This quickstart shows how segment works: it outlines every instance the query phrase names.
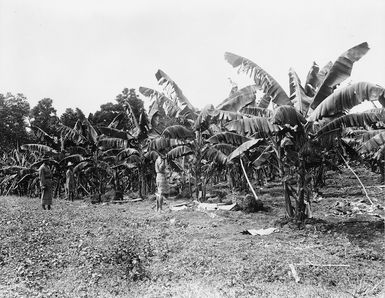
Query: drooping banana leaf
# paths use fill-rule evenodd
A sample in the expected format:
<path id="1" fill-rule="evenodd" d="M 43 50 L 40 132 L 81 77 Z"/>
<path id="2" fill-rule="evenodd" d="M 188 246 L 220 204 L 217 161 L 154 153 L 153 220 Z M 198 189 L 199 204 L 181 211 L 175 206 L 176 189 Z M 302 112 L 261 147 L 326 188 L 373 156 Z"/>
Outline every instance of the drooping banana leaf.
<path id="1" fill-rule="evenodd" d="M 195 108 L 190 102 L 184 95 L 182 91 L 179 87 L 166 73 L 161 70 L 158 70 L 155 75 L 157 80 L 160 85 L 163 85 L 170 90 L 171 90 L 170 95 L 172 99 L 176 99 L 178 102 L 178 106 L 180 106 L 182 111 L 183 111 L 183 114 L 195 114 L 196 110 Z"/>
<path id="2" fill-rule="evenodd" d="M 88 140 L 93 142 L 95 144 L 97 143 L 99 135 L 98 134 L 96 130 L 90 122 L 86 119 L 83 120 L 83 121 L 87 128 L 87 132 Z"/>
<path id="3" fill-rule="evenodd" d="M 167 158 L 173 159 L 185 156 L 192 154 L 193 154 L 193 152 L 189 146 L 184 145 L 171 149 L 167 154 Z"/>
<path id="4" fill-rule="evenodd" d="M 380 133 L 371 138 L 367 141 L 360 147 L 359 152 L 362 154 L 364 154 L 376 151 L 380 149 L 381 147 L 385 145 L 385 133 L 383 132 L 384 133 Z"/>
<path id="5" fill-rule="evenodd" d="M 225 165 L 229 162 L 228 161 L 227 155 L 213 147 L 211 147 L 204 151 L 203 158 L 211 162 L 213 162 L 220 165 Z"/>
<path id="6" fill-rule="evenodd" d="M 116 157 L 120 160 L 124 159 L 132 155 L 138 155 L 139 157 L 139 153 L 136 149 L 132 148 L 127 148 L 123 150 L 118 153 Z"/>
<path id="7" fill-rule="evenodd" d="M 36 177 L 37 175 L 36 171 L 35 173 L 31 174 L 27 174 L 22 177 L 17 183 L 17 185 L 18 185 L 23 182 L 28 181 L 30 179 L 32 179 Z"/>
<path id="8" fill-rule="evenodd" d="M 226 155 L 228 155 L 232 153 L 236 148 L 238 146 L 235 146 L 230 144 L 222 143 L 218 143 L 220 144 L 216 144 L 212 145 L 212 147 L 220 151 Z"/>
<path id="9" fill-rule="evenodd" d="M 316 62 L 313 62 L 313 64 L 310 70 L 307 75 L 304 89 L 305 93 L 308 97 L 313 97 L 315 94 L 318 83 L 318 79 L 319 67 Z"/>
<path id="10" fill-rule="evenodd" d="M 228 156 L 228 160 L 230 160 L 230 161 L 236 158 L 241 156 L 244 153 L 254 148 L 259 145 L 260 145 L 265 141 L 262 139 L 254 139 L 247 141 L 242 144 L 237 148 Z"/>
<path id="11" fill-rule="evenodd" d="M 375 130 L 365 131 L 365 132 L 361 134 L 360 139 L 361 142 L 366 142 L 378 134 L 385 133 L 385 130 L 383 129 L 379 129 L 381 130 Z"/>
<path id="12" fill-rule="evenodd" d="M 248 106 L 241 108 L 240 112 L 245 114 L 249 116 L 253 116 L 266 117 L 272 117 L 274 113 L 270 110 L 266 108 L 255 107 L 251 107 Z"/>
<path id="13" fill-rule="evenodd" d="M 333 66 L 333 62 L 331 61 L 330 61 L 318 72 L 317 77 L 318 78 L 317 83 L 316 90 L 317 90 L 320 84 L 324 81 L 326 77 L 329 73 Z"/>
<path id="14" fill-rule="evenodd" d="M 283 126 L 288 125 L 292 127 L 296 126 L 296 125 L 300 127 L 301 126 L 306 123 L 306 120 L 294 107 L 290 106 L 279 106 L 274 112 L 274 114 L 272 118 L 272 123 L 278 125 Z"/>
<path id="15" fill-rule="evenodd" d="M 224 143 L 238 146 L 247 141 L 251 139 L 246 137 L 245 137 L 239 134 L 231 132 L 221 132 L 209 138 L 207 141 L 213 144 Z"/>
<path id="16" fill-rule="evenodd" d="M 93 161 L 90 159 L 86 159 L 76 165 L 73 169 L 73 172 L 76 173 L 81 172 L 86 169 L 86 168 L 91 166 L 93 165 Z"/>
<path id="17" fill-rule="evenodd" d="M 198 130 L 203 131 L 207 129 L 208 129 L 214 115 L 214 107 L 212 104 L 208 104 L 210 105 L 207 105 L 202 109 L 198 115 L 197 119 L 195 121 L 194 126 L 194 130 Z"/>
<path id="18" fill-rule="evenodd" d="M 55 141 L 55 137 L 52 136 L 47 133 L 42 129 L 35 125 L 31 125 L 30 127 L 32 131 L 35 135 L 40 141 L 45 141 L 50 143 L 54 143 Z"/>
<path id="19" fill-rule="evenodd" d="M 371 126 L 379 121 L 385 120 L 385 119 L 381 114 L 369 113 L 353 113 L 355 114 L 350 114 L 342 116 L 330 122 L 324 126 L 317 132 L 317 137 L 327 133 L 334 131 L 339 132 L 343 129 L 349 127 L 366 127 Z"/>
<path id="20" fill-rule="evenodd" d="M 270 160 L 270 159 L 275 158 L 276 155 L 274 153 L 271 146 L 267 146 L 263 152 L 252 162 L 253 166 L 257 168 L 261 166 Z"/>
<path id="21" fill-rule="evenodd" d="M 109 124 L 108 127 L 110 128 L 114 128 L 116 129 L 120 122 L 125 116 L 125 113 L 122 112 L 120 113 L 116 116 L 114 118 Z"/>
<path id="22" fill-rule="evenodd" d="M 0 171 L 4 172 L 6 174 L 12 174 L 16 172 L 29 171 L 30 171 L 30 168 L 26 167 L 13 165 L 14 166 L 6 166 L 1 168 Z"/>
<path id="23" fill-rule="evenodd" d="M 58 152 L 54 149 L 52 147 L 40 144 L 25 144 L 21 146 L 21 149 L 34 152 L 47 153 L 57 154 Z"/>
<path id="24" fill-rule="evenodd" d="M 123 140 L 128 140 L 133 139 L 133 135 L 132 137 L 128 132 L 114 128 L 108 127 L 104 127 L 100 126 L 102 127 L 98 127 L 101 132 L 105 135 L 109 137 L 115 138 L 119 138 Z"/>
<path id="25" fill-rule="evenodd" d="M 137 165 L 133 163 L 132 163 L 123 162 L 121 163 L 116 165 L 111 168 L 114 169 L 119 168 L 132 169 L 137 167 Z"/>
<path id="26" fill-rule="evenodd" d="M 259 100 L 256 105 L 256 107 L 263 108 L 267 109 L 269 106 L 271 99 L 271 98 L 268 94 L 264 94 Z"/>
<path id="27" fill-rule="evenodd" d="M 267 137 L 271 136 L 273 132 L 275 132 L 277 128 L 271 124 L 268 118 L 264 117 L 254 117 L 252 118 L 246 118 L 232 121 L 227 124 L 226 127 L 229 131 L 234 131 L 241 135 L 250 136 L 259 133 L 260 136 Z"/>
<path id="28" fill-rule="evenodd" d="M 292 102 L 296 110 L 300 112 L 302 115 L 306 117 L 309 107 L 311 100 L 311 98 L 306 95 L 305 90 L 302 86 L 299 78 L 297 74 L 294 70 L 295 69 L 290 68 L 289 72 L 290 94 L 290 99 Z"/>
<path id="29" fill-rule="evenodd" d="M 167 97 L 164 94 L 156 90 L 146 87 L 139 87 L 139 92 L 146 97 L 148 97 L 152 100 L 161 100 L 165 97 Z"/>
<path id="30" fill-rule="evenodd" d="M 140 87 L 139 92 L 145 96 L 150 98 L 152 102 L 149 108 L 148 118 L 150 123 L 153 124 L 153 117 L 154 117 L 163 111 L 165 112 L 168 117 L 175 117 L 178 113 L 182 113 L 180 109 L 175 102 L 174 102 L 169 98 L 162 93 L 150 88 L 144 87 Z"/>
<path id="31" fill-rule="evenodd" d="M 314 109 L 325 99 L 333 93 L 334 89 L 346 79 L 350 76 L 354 62 L 360 60 L 369 50 L 368 43 L 364 42 L 350 49 L 345 52 L 336 60 L 317 91 L 311 104 L 311 108 Z"/>
<path id="32" fill-rule="evenodd" d="M 214 114 L 213 120 L 216 120 L 222 123 L 224 123 L 235 120 L 246 118 L 243 114 L 238 112 L 224 111 L 220 110 L 216 110 Z"/>
<path id="33" fill-rule="evenodd" d="M 366 113 L 374 113 L 380 116 L 381 117 L 385 117 L 385 108 L 373 108 L 375 109 L 370 109 L 363 111 Z"/>
<path id="34" fill-rule="evenodd" d="M 120 138 L 116 138 L 112 137 L 101 136 L 98 143 L 100 146 L 108 148 L 124 148 L 128 146 L 128 140 Z"/>
<path id="35" fill-rule="evenodd" d="M 9 175 L 4 177 L 4 178 L 0 180 L 0 186 L 4 186 L 5 184 L 5 186 L 14 179 L 18 177 L 18 174 L 12 174 L 14 175 Z"/>
<path id="36" fill-rule="evenodd" d="M 87 142 L 86 136 L 85 138 L 84 135 L 83 137 L 81 124 L 78 120 L 76 124 L 75 123 L 75 128 L 71 128 L 65 125 L 61 124 L 59 124 L 59 131 L 61 132 L 63 139 L 67 139 L 72 141 L 77 144 L 85 142 Z M 80 128 L 79 126 L 80 124 Z"/>
<path id="37" fill-rule="evenodd" d="M 313 122 L 323 118 L 324 117 L 332 117 L 336 115 L 340 115 L 345 113 L 355 106 L 361 103 L 366 100 L 374 101 L 379 99 L 380 97 L 384 97 L 384 88 L 378 85 L 366 82 L 358 82 L 340 89 L 335 92 L 329 96 L 320 104 L 317 107 L 311 114 L 308 119 L 308 121 Z"/>
<path id="38" fill-rule="evenodd" d="M 194 132 L 187 128 L 181 125 L 173 125 L 168 127 L 163 131 L 162 136 L 166 138 L 179 139 L 188 139 L 195 138 L 195 136 Z"/>
<path id="39" fill-rule="evenodd" d="M 259 66 L 250 60 L 232 53 L 226 52 L 225 57 L 226 61 L 230 63 L 234 68 L 238 68 L 238 70 L 246 73 L 253 77 L 255 83 L 264 93 L 270 97 L 272 102 L 278 105 L 291 105 L 291 101 L 283 89 L 275 79 Z"/>
<path id="40" fill-rule="evenodd" d="M 258 89 L 256 85 L 251 85 L 243 88 L 235 92 L 215 108 L 217 109 L 225 111 L 238 112 L 241 108 L 246 106 L 255 101 L 256 97 L 256 93 Z"/>
<path id="41" fill-rule="evenodd" d="M 161 137 L 160 137 L 150 141 L 149 146 L 149 150 L 155 150 L 157 151 L 169 148 L 171 148 L 185 144 L 185 142 L 181 140 L 177 139 L 172 139 Z"/>

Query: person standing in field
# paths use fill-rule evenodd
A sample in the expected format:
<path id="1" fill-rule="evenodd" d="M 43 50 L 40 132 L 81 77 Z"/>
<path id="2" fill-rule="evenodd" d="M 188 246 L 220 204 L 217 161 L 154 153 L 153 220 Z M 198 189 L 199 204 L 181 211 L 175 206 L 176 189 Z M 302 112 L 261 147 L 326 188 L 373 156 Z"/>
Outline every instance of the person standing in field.
<path id="1" fill-rule="evenodd" d="M 43 162 L 38 171 L 39 173 L 40 182 L 41 190 L 41 201 L 42 207 L 45 211 L 47 209 L 49 210 L 51 209 L 53 193 L 53 189 L 52 172 L 46 163 L 47 162 Z"/>
<path id="2" fill-rule="evenodd" d="M 66 172 L 65 192 L 66 198 L 67 200 L 74 201 L 75 187 L 74 175 L 73 172 L 72 168 L 72 164 L 70 161 L 68 164 L 68 168 Z"/>
<path id="3" fill-rule="evenodd" d="M 164 198 L 168 194 L 169 188 L 166 173 L 166 157 L 164 153 L 164 151 L 160 152 L 159 151 L 159 155 L 155 163 L 155 170 L 157 175 L 156 178 L 157 191 L 156 198 L 156 208 L 157 212 L 161 211 L 162 209 Z"/>

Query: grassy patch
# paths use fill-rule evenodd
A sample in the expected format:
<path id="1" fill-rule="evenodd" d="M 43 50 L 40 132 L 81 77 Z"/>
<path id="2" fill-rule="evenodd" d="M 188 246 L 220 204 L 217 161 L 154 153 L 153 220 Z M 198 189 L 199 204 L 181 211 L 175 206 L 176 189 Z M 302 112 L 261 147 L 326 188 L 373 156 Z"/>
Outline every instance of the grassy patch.
<path id="1" fill-rule="evenodd" d="M 283 217 L 283 200 L 281 196 L 263 195 L 264 204 L 268 207 L 268 211 L 249 214 L 221 211 L 210 213 L 188 210 L 174 212 L 167 210 L 161 214 L 156 214 L 152 208 L 154 202 L 147 201 L 118 205 L 89 205 L 79 201 L 74 202 L 56 201 L 51 212 L 40 210 L 38 199 L 11 197 L 0 197 L 1 226 L 0 235 L 0 297 L 30 297 L 39 295 L 45 297 L 274 297 L 325 297 L 380 296 L 383 291 L 384 245 L 384 221 L 374 215 L 335 215 L 332 207 L 339 198 L 328 196 L 313 206 L 316 218 L 300 227 L 276 220 Z M 246 229 L 264 228 L 277 226 L 278 232 L 265 237 L 241 234 Z M 295 283 L 288 264 L 294 264 L 300 278 L 300 283 Z M 378 192 L 377 201 L 383 200 L 382 194 Z"/>

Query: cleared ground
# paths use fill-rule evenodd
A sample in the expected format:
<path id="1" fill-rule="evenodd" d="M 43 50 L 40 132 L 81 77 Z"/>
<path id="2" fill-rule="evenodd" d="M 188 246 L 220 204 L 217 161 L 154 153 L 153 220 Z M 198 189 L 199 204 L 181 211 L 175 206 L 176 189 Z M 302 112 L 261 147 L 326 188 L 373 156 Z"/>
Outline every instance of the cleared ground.
<path id="1" fill-rule="evenodd" d="M 327 183 L 330 187 L 323 189 L 323 197 L 313 204 L 314 218 L 301 227 L 283 221 L 283 201 L 280 186 L 275 183 L 258 192 L 268 211 L 251 214 L 234 211 L 201 212 L 193 208 L 181 211 L 171 211 L 166 205 L 164 213 L 155 214 L 153 201 L 120 204 L 92 205 L 79 201 L 73 203 L 59 200 L 54 201 L 54 209 L 50 212 L 40 210 L 39 199 L 0 196 L 0 297 L 36 296 L 45 297 L 263 297 L 367 297 L 384 295 L 384 209 L 370 210 L 354 176 L 345 170 L 343 174 L 328 173 Z M 369 195 L 376 205 L 384 206 L 385 188 L 378 187 L 377 177 L 362 169 L 359 174 L 367 188 Z M 267 236 L 254 236 L 242 234 L 242 230 L 277 227 L 277 232 Z M 289 264 L 294 265 L 301 281 L 296 283 L 290 269 Z M 179 202 L 168 201 L 168 206 Z"/>

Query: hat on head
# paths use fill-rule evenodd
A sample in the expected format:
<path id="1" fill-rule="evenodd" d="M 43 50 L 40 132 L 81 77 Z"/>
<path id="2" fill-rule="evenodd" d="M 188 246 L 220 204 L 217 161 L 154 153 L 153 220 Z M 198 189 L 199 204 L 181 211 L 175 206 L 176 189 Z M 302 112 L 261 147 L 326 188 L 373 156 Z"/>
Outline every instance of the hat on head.
<path id="1" fill-rule="evenodd" d="M 68 162 L 67 166 L 72 166 L 73 165 L 72 162 Z"/>

